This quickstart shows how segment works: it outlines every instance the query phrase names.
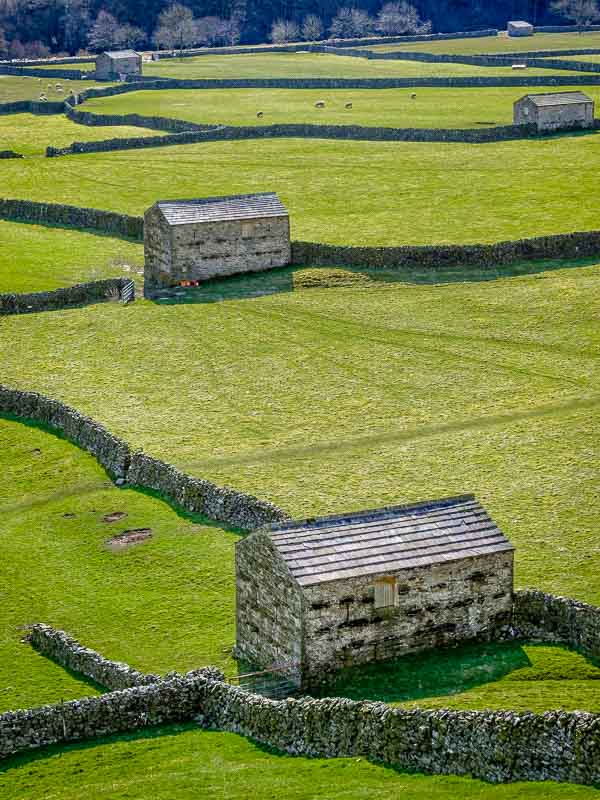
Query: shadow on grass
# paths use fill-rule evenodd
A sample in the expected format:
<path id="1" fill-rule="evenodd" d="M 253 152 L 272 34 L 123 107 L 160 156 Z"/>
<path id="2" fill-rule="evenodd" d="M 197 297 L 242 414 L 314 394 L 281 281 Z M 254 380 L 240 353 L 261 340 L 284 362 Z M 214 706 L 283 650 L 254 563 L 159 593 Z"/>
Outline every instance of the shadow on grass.
<path id="1" fill-rule="evenodd" d="M 142 239 L 126 236 L 115 231 L 108 232 L 93 228 L 84 228 L 64 223 L 49 222 L 42 220 L 29 220 L 0 215 L 0 221 L 11 222 L 17 224 L 28 225 L 60 230 L 68 230 L 80 233 L 92 234 L 103 238 L 120 239 L 130 243 L 139 244 L 143 243 Z"/>
<path id="2" fill-rule="evenodd" d="M 339 672 L 330 683 L 316 691 L 310 692 L 313 697 L 337 696 L 360 700 L 365 699 L 390 703 L 409 701 L 429 697 L 457 694 L 480 685 L 496 681 L 516 670 L 532 665 L 520 642 L 463 645 L 457 648 L 448 648 L 407 656 L 391 661 L 348 668 Z"/>
<path id="3" fill-rule="evenodd" d="M 373 269 L 357 266 L 331 266 L 305 267 L 298 265 L 254 273 L 209 279 L 197 287 L 176 289 L 172 296 L 156 297 L 151 301 L 162 306 L 185 304 L 217 303 L 228 300 L 248 299 L 309 289 L 340 288 L 366 289 L 404 284 L 417 285 L 443 285 L 447 284 L 491 281 L 507 278 L 531 276 L 543 278 L 545 273 L 558 270 L 579 268 L 598 264 L 600 259 L 595 258 L 579 259 L 524 261 L 509 265 L 488 268 L 452 267 L 437 269 Z"/>

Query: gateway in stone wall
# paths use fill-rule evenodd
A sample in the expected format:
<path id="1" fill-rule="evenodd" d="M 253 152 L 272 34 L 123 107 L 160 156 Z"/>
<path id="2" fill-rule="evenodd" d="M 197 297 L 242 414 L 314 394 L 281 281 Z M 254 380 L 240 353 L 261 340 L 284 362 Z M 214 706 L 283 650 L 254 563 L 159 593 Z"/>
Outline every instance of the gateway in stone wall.
<path id="1" fill-rule="evenodd" d="M 285 670 L 299 686 L 315 685 L 327 678 L 327 674 L 343 667 L 393 658 L 405 654 L 469 640 L 488 640 L 510 621 L 513 593 L 513 546 L 472 495 L 430 502 L 280 524 L 263 528 L 238 542 L 236 549 L 237 595 L 237 630 L 236 655 L 257 668 Z"/>
<path id="2" fill-rule="evenodd" d="M 561 92 L 530 94 L 526 95 L 515 102 L 513 108 L 513 120 L 515 125 L 526 124 L 536 124 L 538 131 L 565 130 L 571 128 L 593 128 L 595 124 L 594 117 L 594 102 L 591 97 L 580 91 Z"/>
<path id="3" fill-rule="evenodd" d="M 260 271 L 287 265 L 291 258 L 289 215 L 277 195 L 273 192 L 256 194 L 158 202 L 147 211 L 144 218 L 145 285 L 148 293 L 160 289 L 237 273 Z"/>

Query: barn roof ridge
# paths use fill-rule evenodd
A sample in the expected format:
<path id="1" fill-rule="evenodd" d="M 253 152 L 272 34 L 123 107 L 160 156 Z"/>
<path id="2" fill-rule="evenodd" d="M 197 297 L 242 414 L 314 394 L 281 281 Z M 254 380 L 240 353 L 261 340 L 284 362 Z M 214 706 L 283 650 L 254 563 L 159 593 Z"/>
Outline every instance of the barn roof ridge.
<path id="1" fill-rule="evenodd" d="M 383 574 L 387 572 L 514 550 L 513 546 L 472 494 L 452 497 L 305 520 L 276 523 L 261 529 L 262 533 L 269 536 L 275 549 L 296 581 L 303 586 L 347 578 Z"/>
<path id="2" fill-rule="evenodd" d="M 141 55 L 138 52 L 131 49 L 127 49 L 125 50 L 111 51 L 107 50 L 102 52 L 103 55 L 107 55 L 112 58 L 137 56 Z"/>
<path id="3" fill-rule="evenodd" d="M 517 103 L 525 99 L 530 99 L 534 104 L 539 106 L 556 105 L 585 102 L 593 103 L 593 99 L 583 92 L 579 90 L 573 90 L 575 91 L 535 93 L 529 93 L 524 95 L 515 102 Z"/>

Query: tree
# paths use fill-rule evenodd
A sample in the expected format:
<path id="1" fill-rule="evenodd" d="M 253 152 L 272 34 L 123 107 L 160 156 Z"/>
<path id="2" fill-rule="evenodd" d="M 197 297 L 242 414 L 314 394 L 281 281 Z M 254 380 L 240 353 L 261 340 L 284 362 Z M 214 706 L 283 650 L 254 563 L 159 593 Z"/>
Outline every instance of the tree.
<path id="1" fill-rule="evenodd" d="M 282 43 L 299 40 L 299 27 L 294 21 L 279 19 L 272 24 L 270 38 L 273 43 Z"/>
<path id="2" fill-rule="evenodd" d="M 146 40 L 146 34 L 141 28 L 127 24 L 119 26 L 116 32 L 116 44 L 121 47 L 134 48 L 141 46 Z"/>
<path id="3" fill-rule="evenodd" d="M 195 40 L 197 44 L 210 46 L 227 41 L 227 21 L 217 16 L 205 16 L 195 20 L 195 27 L 196 33 Z"/>
<path id="4" fill-rule="evenodd" d="M 320 17 L 314 14 L 309 14 L 304 19 L 302 23 L 302 38 L 306 41 L 315 41 L 320 39 L 323 35 L 323 30 L 324 30 L 322 21 Z"/>
<path id="5" fill-rule="evenodd" d="M 118 45 L 118 34 L 120 27 L 115 17 L 105 11 L 100 11 L 88 34 L 88 43 L 92 52 L 100 52 L 111 48 Z"/>
<path id="6" fill-rule="evenodd" d="M 0 27 L 0 58 L 5 58 L 8 54 L 8 43 L 5 37 L 4 30 Z"/>
<path id="7" fill-rule="evenodd" d="M 71 54 L 75 53 L 83 46 L 87 43 L 87 39 L 91 24 L 91 20 L 87 0 L 64 0 L 63 11 L 60 21 L 60 25 L 62 30 L 61 41 L 61 46 Z"/>
<path id="8" fill-rule="evenodd" d="M 569 20 L 575 22 L 581 33 L 584 28 L 600 18 L 600 12 L 596 0 L 557 0 L 551 4 L 551 10 L 555 13 Z"/>
<path id="9" fill-rule="evenodd" d="M 169 49 L 179 49 L 180 53 L 186 47 L 193 45 L 196 40 L 196 29 L 192 12 L 188 7 L 176 3 L 162 11 L 158 18 L 158 24 L 153 36 L 153 40 L 157 46 Z"/>
<path id="10" fill-rule="evenodd" d="M 366 36 L 373 31 L 373 21 L 369 15 L 364 10 L 346 7 L 342 7 L 332 21 L 330 29 L 331 36 L 335 38 L 358 38 Z"/>
<path id="11" fill-rule="evenodd" d="M 415 7 L 405 0 L 400 0 L 400 2 L 393 2 L 385 3 L 379 12 L 376 21 L 376 30 L 385 35 L 391 35 L 421 33 L 427 33 L 431 28 L 431 22 L 422 22 Z"/>

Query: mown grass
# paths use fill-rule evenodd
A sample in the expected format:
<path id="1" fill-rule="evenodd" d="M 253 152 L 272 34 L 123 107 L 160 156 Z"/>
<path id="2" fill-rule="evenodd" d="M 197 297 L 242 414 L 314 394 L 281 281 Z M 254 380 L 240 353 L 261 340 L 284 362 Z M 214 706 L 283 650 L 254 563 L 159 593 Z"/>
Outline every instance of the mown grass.
<path id="1" fill-rule="evenodd" d="M 91 127 L 78 124 L 61 115 L 41 116 L 29 114 L 0 115 L 0 149 L 10 149 L 27 156 L 45 156 L 46 146 L 65 147 L 76 141 L 90 141 L 102 139 L 149 136 L 158 135 L 157 131 L 131 126 L 121 126 Z"/>
<path id="2" fill-rule="evenodd" d="M 377 51 L 412 51 L 454 54 L 468 54 L 526 52 L 537 50 L 551 50 L 600 48 L 600 31 L 583 33 L 537 33 L 530 37 L 508 37 L 504 35 L 499 35 L 495 37 L 481 37 L 422 42 L 374 45 L 367 48 Z"/>
<path id="3" fill-rule="evenodd" d="M 26 159 L 2 163 L 3 196 L 74 204 L 140 214 L 158 199 L 178 197 L 184 198 L 276 190 L 291 212 L 292 238 L 343 244 L 373 245 L 486 242 L 598 228 L 598 216 L 593 199 L 600 156 L 597 133 L 481 145 L 281 139 L 205 143 L 144 150 L 89 154 L 52 159 Z"/>
<path id="4" fill-rule="evenodd" d="M 22 626 L 40 621 L 65 629 L 85 644 L 116 660 L 124 660 L 145 671 L 184 670 L 214 662 L 231 673 L 235 666 L 229 655 L 234 640 L 233 547 L 239 535 L 195 517 L 179 514 L 162 501 L 133 490 L 115 488 L 94 459 L 71 444 L 39 429 L 14 421 L 0 420 L 0 459 L 4 483 L 0 489 L 2 566 L 0 629 L 0 711 L 95 694 L 98 690 L 71 676 L 21 642 Z M 105 542 L 125 529 L 150 528 L 153 535 L 149 540 L 118 553 L 108 548 Z M 124 519 L 107 524 L 103 516 L 118 511 L 128 514 Z"/>
<path id="5" fill-rule="evenodd" d="M 513 124 L 513 103 L 525 93 L 523 88 L 488 88 L 448 89 L 420 88 L 414 92 L 409 89 L 363 90 L 287 90 L 279 89 L 144 91 L 87 101 L 84 110 L 97 113 L 157 115 L 183 119 L 198 123 L 241 125 L 260 125 L 288 123 L 440 128 L 475 128 Z M 585 90 L 596 102 L 600 101 L 600 87 Z M 547 87 L 527 89 L 531 93 L 548 91 Z M 315 102 L 325 101 L 325 108 L 315 108 Z M 344 108 L 347 102 L 352 102 L 352 109 Z M 257 112 L 262 112 L 263 116 L 257 118 Z"/>
<path id="6" fill-rule="evenodd" d="M 136 277 L 143 271 L 143 245 L 95 233 L 30 224 L 22 224 L 0 220 L 0 292 L 19 292 L 46 291 L 87 281 L 119 276 Z"/>
<path id="7" fill-rule="evenodd" d="M 591 800 L 598 797 L 598 790 L 592 787 L 549 783 L 522 783 L 494 785 L 463 777 L 408 774 L 358 758 L 326 759 L 291 757 L 251 742 L 233 734 L 204 731 L 193 725 L 179 725 L 58 749 L 54 748 L 8 761 L 0 775 L 0 788 L 6 800 L 32 800 L 44 796 L 66 800 L 117 800 L 151 798 L 158 800 L 183 800 L 205 796 L 221 800 L 247 800 L 252 797 L 271 798 L 287 797 L 291 800 L 365 800 L 370 797 L 379 800 L 421 800 L 425 797 L 440 800 L 459 797 L 465 800 L 534 800 L 550 797 L 560 800 Z"/>
<path id="8" fill-rule="evenodd" d="M 236 55 L 211 55 L 161 60 L 143 64 L 143 75 L 170 78 L 250 78 L 305 77 L 382 77 L 494 76 L 514 74 L 510 67 L 483 67 L 460 64 L 439 64 L 405 60 L 375 61 L 347 56 L 307 53 L 251 53 Z M 563 71 L 543 69 L 530 69 L 528 74 L 563 74 Z"/>

